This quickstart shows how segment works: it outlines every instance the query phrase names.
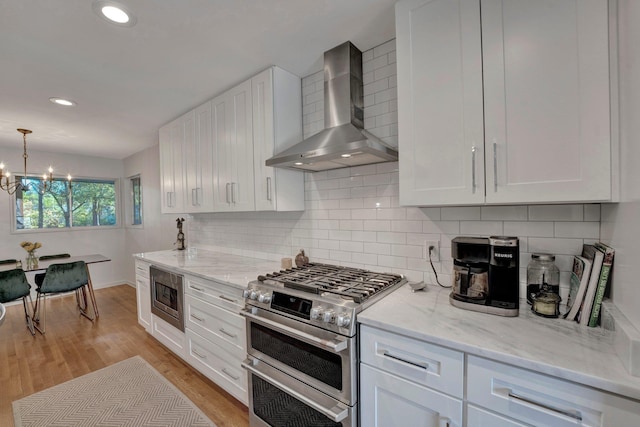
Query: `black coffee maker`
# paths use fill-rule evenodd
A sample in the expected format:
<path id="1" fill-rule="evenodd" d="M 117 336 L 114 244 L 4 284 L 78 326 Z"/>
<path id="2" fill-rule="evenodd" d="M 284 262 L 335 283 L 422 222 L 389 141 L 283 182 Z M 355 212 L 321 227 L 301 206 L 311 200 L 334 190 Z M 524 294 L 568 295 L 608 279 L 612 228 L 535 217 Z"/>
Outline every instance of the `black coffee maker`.
<path id="1" fill-rule="evenodd" d="M 519 311 L 519 241 L 517 237 L 499 236 L 492 236 L 488 238 L 459 236 L 452 240 L 453 276 L 450 298 L 451 304 L 460 308 L 504 316 L 517 316 Z"/>

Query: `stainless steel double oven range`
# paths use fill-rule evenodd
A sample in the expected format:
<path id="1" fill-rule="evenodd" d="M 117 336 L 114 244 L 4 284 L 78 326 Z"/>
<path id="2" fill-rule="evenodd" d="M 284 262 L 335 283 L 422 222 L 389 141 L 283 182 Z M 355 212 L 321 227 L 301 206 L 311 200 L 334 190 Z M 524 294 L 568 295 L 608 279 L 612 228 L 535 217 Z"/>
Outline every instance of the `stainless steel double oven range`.
<path id="1" fill-rule="evenodd" d="M 244 294 L 246 304 L 242 312 L 247 322 L 247 358 L 242 365 L 248 372 L 249 415 L 251 426 L 320 426 L 357 426 L 358 372 L 358 346 L 356 314 L 406 282 L 404 276 L 323 264 L 308 264 L 302 267 L 260 276 L 257 281 L 250 282 Z"/>

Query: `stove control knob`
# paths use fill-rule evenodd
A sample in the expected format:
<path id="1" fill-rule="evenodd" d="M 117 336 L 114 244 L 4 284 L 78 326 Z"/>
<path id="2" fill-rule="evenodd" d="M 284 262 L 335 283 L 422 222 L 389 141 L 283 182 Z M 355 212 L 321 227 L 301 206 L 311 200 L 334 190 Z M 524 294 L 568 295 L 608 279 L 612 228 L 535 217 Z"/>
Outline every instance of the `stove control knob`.
<path id="1" fill-rule="evenodd" d="M 322 308 L 323 307 L 315 307 L 311 309 L 310 314 L 310 318 L 313 320 L 321 320 L 323 315 Z"/>
<path id="2" fill-rule="evenodd" d="M 334 323 L 335 319 L 335 315 L 333 310 L 328 310 L 323 313 L 322 320 L 325 323 Z"/>
<path id="3" fill-rule="evenodd" d="M 258 301 L 261 303 L 270 303 L 271 299 L 271 295 L 267 293 L 260 293 L 258 296 Z"/>
<path id="4" fill-rule="evenodd" d="M 243 291 L 243 298 L 250 298 L 251 292 L 251 290 L 250 289 L 246 289 L 244 290 Z"/>
<path id="5" fill-rule="evenodd" d="M 349 326 L 351 322 L 351 318 L 349 314 L 347 313 L 341 313 L 341 314 L 337 316 L 336 321 L 337 326 L 342 327 L 347 327 Z"/>
<path id="6" fill-rule="evenodd" d="M 253 300 L 257 300 L 258 296 L 258 292 L 256 290 L 252 290 L 250 293 L 249 298 Z"/>

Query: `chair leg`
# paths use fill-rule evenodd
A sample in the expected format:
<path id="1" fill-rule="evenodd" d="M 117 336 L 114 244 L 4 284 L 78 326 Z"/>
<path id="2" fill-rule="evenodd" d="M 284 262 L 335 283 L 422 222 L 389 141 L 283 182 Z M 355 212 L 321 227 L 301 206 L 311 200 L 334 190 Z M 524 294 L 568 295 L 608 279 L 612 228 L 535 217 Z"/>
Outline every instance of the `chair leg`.
<path id="1" fill-rule="evenodd" d="M 38 293 L 37 296 L 34 311 L 33 320 L 35 321 L 34 328 L 44 335 L 46 332 L 46 294 Z M 42 308 L 42 321 L 40 318 L 40 311 Z M 42 298 L 42 303 L 39 302 Z"/>
<path id="2" fill-rule="evenodd" d="M 27 327 L 33 336 L 35 336 L 35 331 L 33 321 L 31 316 L 28 311 L 27 306 L 27 296 L 22 297 L 23 302 L 23 306 L 25 314 L 26 323 Z M 31 305 L 33 309 L 33 305 L 31 304 Z"/>
<path id="3" fill-rule="evenodd" d="M 89 270 L 88 265 L 86 266 L 87 270 L 88 285 L 87 285 L 94 312 L 96 318 L 98 318 L 99 314 L 97 305 L 96 301 L 93 287 Z"/>
<path id="4" fill-rule="evenodd" d="M 95 318 L 89 315 L 88 308 L 87 293 L 84 286 L 76 290 L 76 297 L 77 305 L 81 315 L 92 321 Z"/>

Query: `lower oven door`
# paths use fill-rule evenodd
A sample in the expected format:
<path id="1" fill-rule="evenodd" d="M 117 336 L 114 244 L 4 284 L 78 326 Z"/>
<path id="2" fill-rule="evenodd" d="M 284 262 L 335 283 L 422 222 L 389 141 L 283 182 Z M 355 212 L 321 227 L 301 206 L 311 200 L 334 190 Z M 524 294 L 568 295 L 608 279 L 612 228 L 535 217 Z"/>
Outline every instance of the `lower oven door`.
<path id="1" fill-rule="evenodd" d="M 350 406 L 357 402 L 357 349 L 355 337 L 346 337 L 285 316 L 255 307 L 251 307 L 240 311 L 247 318 L 247 349 L 248 355 L 260 360 L 321 391 Z"/>
<path id="2" fill-rule="evenodd" d="M 252 357 L 248 357 L 241 365 L 248 371 L 249 419 L 251 427 L 277 427 L 300 426 L 329 427 L 357 427 L 357 409 L 347 405 L 320 392 L 298 380 Z"/>

